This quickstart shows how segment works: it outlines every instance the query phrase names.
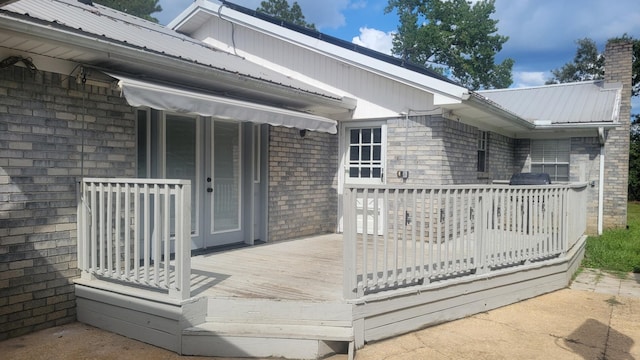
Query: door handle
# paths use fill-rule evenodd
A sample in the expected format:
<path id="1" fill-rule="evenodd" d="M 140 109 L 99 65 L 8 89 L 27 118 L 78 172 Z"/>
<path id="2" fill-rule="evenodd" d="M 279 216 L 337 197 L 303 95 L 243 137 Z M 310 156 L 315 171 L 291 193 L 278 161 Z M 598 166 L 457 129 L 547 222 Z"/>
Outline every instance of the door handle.
<path id="1" fill-rule="evenodd" d="M 209 187 L 209 189 L 208 187 L 206 191 L 209 193 L 213 192 L 213 189 Z"/>

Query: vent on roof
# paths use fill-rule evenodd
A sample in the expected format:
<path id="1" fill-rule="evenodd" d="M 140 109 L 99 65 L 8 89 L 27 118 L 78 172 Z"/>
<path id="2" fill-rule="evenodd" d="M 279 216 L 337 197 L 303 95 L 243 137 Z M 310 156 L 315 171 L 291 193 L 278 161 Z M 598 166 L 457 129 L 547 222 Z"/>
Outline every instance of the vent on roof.
<path id="1" fill-rule="evenodd" d="M 77 1 L 83 4 L 93 6 L 93 4 L 92 0 L 79 0 Z"/>

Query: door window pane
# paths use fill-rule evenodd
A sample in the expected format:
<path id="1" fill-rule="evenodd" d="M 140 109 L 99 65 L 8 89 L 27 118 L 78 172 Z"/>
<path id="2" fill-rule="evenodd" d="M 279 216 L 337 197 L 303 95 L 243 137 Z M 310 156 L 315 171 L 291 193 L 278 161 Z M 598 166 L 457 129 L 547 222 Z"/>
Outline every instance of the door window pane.
<path id="1" fill-rule="evenodd" d="M 213 195 L 213 232 L 235 230 L 240 228 L 240 191 L 241 179 L 240 175 L 241 167 L 240 128 L 238 123 L 214 121 L 213 160 L 213 183 L 214 188 Z"/>
<path id="2" fill-rule="evenodd" d="M 140 178 L 145 178 L 149 177 L 148 162 L 148 143 L 147 138 L 149 130 L 147 124 L 147 110 L 138 110 L 137 113 L 137 176 Z"/>
<path id="3" fill-rule="evenodd" d="M 197 184 L 197 138 L 196 119 L 192 117 L 166 114 L 165 137 L 166 150 L 165 157 L 165 175 L 167 179 L 180 179 L 191 180 L 191 224 L 192 232 L 196 232 L 197 220 L 197 207 L 198 201 L 196 196 Z"/>

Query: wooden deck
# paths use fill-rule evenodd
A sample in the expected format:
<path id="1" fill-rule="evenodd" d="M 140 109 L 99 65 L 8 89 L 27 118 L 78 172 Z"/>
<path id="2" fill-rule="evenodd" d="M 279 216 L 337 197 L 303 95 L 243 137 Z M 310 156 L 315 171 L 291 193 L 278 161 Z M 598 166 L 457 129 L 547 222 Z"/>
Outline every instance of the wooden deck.
<path id="1" fill-rule="evenodd" d="M 288 241 L 272 243 L 217 252 L 192 257 L 191 295 L 215 298 L 237 298 L 287 300 L 321 302 L 342 302 L 343 257 L 342 234 L 329 234 Z"/>

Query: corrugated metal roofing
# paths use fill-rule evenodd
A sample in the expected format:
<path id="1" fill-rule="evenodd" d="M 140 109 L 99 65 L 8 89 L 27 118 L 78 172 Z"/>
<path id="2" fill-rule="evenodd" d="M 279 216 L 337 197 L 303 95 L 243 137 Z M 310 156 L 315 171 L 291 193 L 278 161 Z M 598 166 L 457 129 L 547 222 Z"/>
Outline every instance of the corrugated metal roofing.
<path id="1" fill-rule="evenodd" d="M 75 0 L 22 0 L 4 6 L 0 9 L 19 14 L 35 19 L 56 24 L 79 32 L 93 35 L 139 49 L 172 57 L 253 78 L 332 98 L 339 98 L 338 96 L 252 63 L 240 57 L 217 49 L 207 44 L 184 35 L 158 24 L 108 8 L 99 4 L 87 5 Z"/>
<path id="2" fill-rule="evenodd" d="M 572 123 L 612 122 L 618 120 L 618 111 L 621 94 L 622 85 L 617 83 L 611 84 L 605 84 L 604 80 L 552 85 L 536 87 L 518 88 L 480 91 L 476 93 L 494 102 L 525 119 L 538 122 L 550 122 L 555 124 Z"/>

